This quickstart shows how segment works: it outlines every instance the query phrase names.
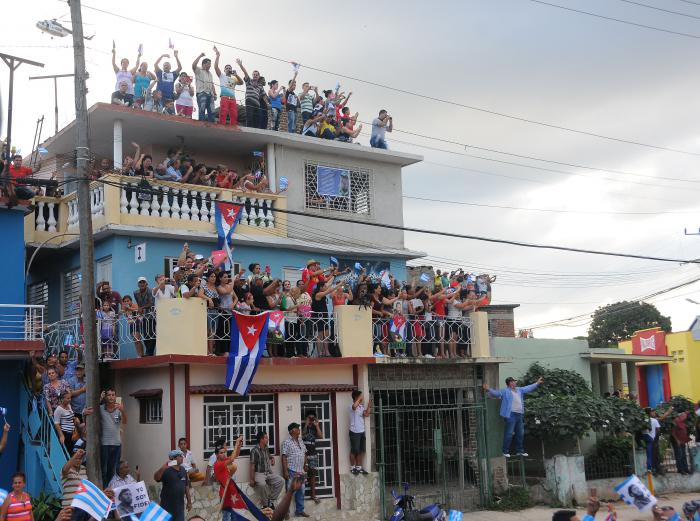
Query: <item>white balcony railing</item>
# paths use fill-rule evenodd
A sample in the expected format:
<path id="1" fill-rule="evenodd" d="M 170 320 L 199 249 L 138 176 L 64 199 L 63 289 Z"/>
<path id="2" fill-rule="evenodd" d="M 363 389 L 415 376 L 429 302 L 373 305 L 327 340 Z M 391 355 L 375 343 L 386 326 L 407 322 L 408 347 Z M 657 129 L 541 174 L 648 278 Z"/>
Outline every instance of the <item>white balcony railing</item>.
<path id="1" fill-rule="evenodd" d="M 44 305 L 0 304 L 0 341 L 22 341 L 41 340 L 43 337 L 43 321 Z"/>

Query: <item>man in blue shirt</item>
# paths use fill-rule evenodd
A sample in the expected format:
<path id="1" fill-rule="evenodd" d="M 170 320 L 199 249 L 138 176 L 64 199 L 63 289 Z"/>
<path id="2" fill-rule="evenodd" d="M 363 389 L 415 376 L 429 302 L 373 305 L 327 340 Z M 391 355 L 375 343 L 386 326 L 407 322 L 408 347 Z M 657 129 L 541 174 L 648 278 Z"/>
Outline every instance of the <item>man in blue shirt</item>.
<path id="1" fill-rule="evenodd" d="M 67 382 L 71 389 L 71 407 L 76 417 L 78 417 L 81 422 L 83 421 L 83 413 L 86 403 L 86 392 L 85 367 L 83 363 L 78 363 L 75 368 L 75 374 L 67 380 Z"/>
<path id="2" fill-rule="evenodd" d="M 500 409 L 500 416 L 503 417 L 505 422 L 503 444 L 503 454 L 505 458 L 510 458 L 510 448 L 513 436 L 515 433 L 516 450 L 518 456 L 526 457 L 529 455 L 524 452 L 523 444 L 524 434 L 524 394 L 534 391 L 545 380 L 541 377 L 533 384 L 522 387 L 517 387 L 517 380 L 509 376 L 505 381 L 507 388 L 495 390 L 490 388 L 486 383 L 482 386 L 491 398 L 500 398 L 502 401 Z"/>

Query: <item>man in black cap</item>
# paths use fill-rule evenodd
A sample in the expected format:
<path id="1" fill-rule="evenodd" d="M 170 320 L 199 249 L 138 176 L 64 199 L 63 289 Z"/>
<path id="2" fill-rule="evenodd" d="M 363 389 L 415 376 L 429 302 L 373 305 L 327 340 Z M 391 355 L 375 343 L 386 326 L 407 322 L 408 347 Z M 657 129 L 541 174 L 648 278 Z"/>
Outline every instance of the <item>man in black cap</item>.
<path id="1" fill-rule="evenodd" d="M 304 477 L 308 468 L 306 455 L 307 449 L 300 437 L 300 424 L 294 422 L 288 425 L 289 438 L 285 439 L 282 446 L 282 466 L 283 476 L 287 482 L 287 486 L 290 487 L 296 476 Z M 311 517 L 304 510 L 304 504 L 305 486 L 302 484 L 300 488 L 294 493 L 295 505 L 295 515 L 298 517 Z"/>
<path id="2" fill-rule="evenodd" d="M 512 377 L 508 377 L 505 381 L 507 388 L 495 390 L 490 388 L 487 384 L 483 384 L 483 388 L 491 398 L 501 398 L 502 400 L 500 411 L 500 416 L 504 418 L 505 425 L 504 429 L 503 448 L 503 454 L 505 458 L 510 458 L 510 448 L 513 436 L 515 433 L 516 450 L 518 456 L 527 457 L 523 447 L 524 433 L 524 394 L 534 391 L 537 387 L 545 381 L 541 376 L 534 384 L 522 387 L 517 387 L 517 380 Z"/>

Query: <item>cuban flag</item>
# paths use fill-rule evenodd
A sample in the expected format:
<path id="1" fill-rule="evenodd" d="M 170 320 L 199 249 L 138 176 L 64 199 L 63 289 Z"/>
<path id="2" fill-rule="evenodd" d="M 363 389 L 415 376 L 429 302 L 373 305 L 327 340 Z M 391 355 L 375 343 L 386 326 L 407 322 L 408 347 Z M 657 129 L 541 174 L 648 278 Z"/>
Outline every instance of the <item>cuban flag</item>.
<path id="1" fill-rule="evenodd" d="M 390 330 L 394 335 L 397 341 L 402 342 L 406 337 L 406 326 L 407 322 L 406 318 L 402 315 L 394 315 L 391 322 Z"/>
<path id="2" fill-rule="evenodd" d="M 268 330 L 269 312 L 257 315 L 245 315 L 234 311 L 231 322 L 231 341 L 227 364 L 226 387 L 241 395 L 246 395 L 256 372 L 259 361 L 264 351 Z"/>
<path id="3" fill-rule="evenodd" d="M 143 521 L 167 521 L 173 516 L 157 504 L 155 502 L 151 502 L 145 510 L 141 513 L 140 520 Z M 132 515 L 131 517 L 132 521 L 137 516 Z"/>
<path id="4" fill-rule="evenodd" d="M 232 502 L 232 506 L 233 510 L 231 520 L 234 521 L 269 521 L 269 518 L 262 513 L 260 509 L 256 506 L 254 502 L 243 493 L 233 479 L 229 481 L 227 493 L 231 496 Z"/>
<path id="5" fill-rule="evenodd" d="M 420 275 L 420 279 L 422 282 L 426 282 L 426 283 L 430 281 L 430 277 L 427 273 L 423 273 Z"/>
<path id="6" fill-rule="evenodd" d="M 280 311 L 270 311 L 269 314 L 269 332 L 278 332 L 283 338 L 285 334 L 285 319 L 284 312 Z"/>
<path id="7" fill-rule="evenodd" d="M 81 484 L 76 493 L 71 504 L 71 507 L 80 509 L 87 513 L 94 519 L 102 519 L 107 517 L 112 505 L 112 501 L 98 487 L 88 480 L 82 480 Z"/>
<path id="8" fill-rule="evenodd" d="M 218 248 L 226 251 L 230 265 L 226 268 L 230 270 L 233 265 L 231 243 L 233 234 L 241 216 L 243 206 L 230 203 L 220 202 L 216 202 L 215 211 L 215 219 L 218 237 Z"/>

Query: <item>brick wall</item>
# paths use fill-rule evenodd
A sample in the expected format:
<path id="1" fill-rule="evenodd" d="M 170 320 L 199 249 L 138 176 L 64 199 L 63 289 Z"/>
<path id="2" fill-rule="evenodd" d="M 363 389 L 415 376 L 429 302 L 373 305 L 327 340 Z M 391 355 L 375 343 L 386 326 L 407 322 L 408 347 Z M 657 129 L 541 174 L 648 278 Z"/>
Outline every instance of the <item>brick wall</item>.
<path id="1" fill-rule="evenodd" d="M 514 321 L 513 317 L 507 318 L 489 318 L 491 336 L 496 337 L 515 337 Z"/>

